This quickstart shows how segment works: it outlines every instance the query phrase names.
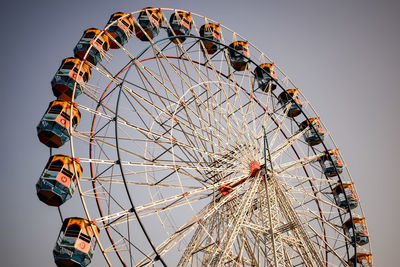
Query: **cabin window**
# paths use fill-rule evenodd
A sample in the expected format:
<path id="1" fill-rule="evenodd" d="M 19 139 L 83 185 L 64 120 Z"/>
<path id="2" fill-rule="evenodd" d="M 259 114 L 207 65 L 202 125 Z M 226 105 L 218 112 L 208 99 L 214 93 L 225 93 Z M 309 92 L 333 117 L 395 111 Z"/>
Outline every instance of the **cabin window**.
<path id="1" fill-rule="evenodd" d="M 123 24 L 127 27 L 131 26 L 124 20 L 121 20 L 122 24 Z"/>
<path id="2" fill-rule="evenodd" d="M 64 69 L 71 69 L 76 65 L 72 62 L 70 61 L 65 63 L 64 63 L 62 67 Z"/>
<path id="3" fill-rule="evenodd" d="M 95 41 L 99 44 L 101 45 L 105 42 L 99 38 Z"/>
<path id="4" fill-rule="evenodd" d="M 114 16 L 111 18 L 111 21 L 114 21 L 123 16 L 119 14 Z"/>
<path id="5" fill-rule="evenodd" d="M 64 164 L 61 160 L 57 160 L 53 162 L 52 162 L 48 168 L 48 170 L 55 171 L 59 171 L 63 168 Z"/>
<path id="6" fill-rule="evenodd" d="M 86 33 L 85 33 L 83 37 L 86 38 L 93 38 L 95 36 L 95 32 L 88 32 Z"/>
<path id="7" fill-rule="evenodd" d="M 159 17 L 155 14 L 154 13 L 151 15 L 154 20 L 158 21 L 159 19 Z"/>
<path id="8" fill-rule="evenodd" d="M 188 20 L 185 18 L 181 19 L 184 20 L 182 21 L 188 25 L 190 24 Z"/>
<path id="9" fill-rule="evenodd" d="M 53 114 L 60 114 L 62 112 L 63 108 L 63 106 L 58 104 L 53 106 L 48 110 L 48 113 Z"/>
<path id="10" fill-rule="evenodd" d="M 69 226 L 66 231 L 64 236 L 69 237 L 78 237 L 81 230 L 80 226 L 77 224 L 73 224 Z"/>
<path id="11" fill-rule="evenodd" d="M 79 240 L 80 239 L 88 243 L 92 242 L 91 241 L 91 237 L 90 236 L 83 233 L 79 236 Z"/>
<path id="12" fill-rule="evenodd" d="M 68 122 L 70 120 L 70 116 L 66 113 L 63 111 L 61 112 L 61 116 L 67 120 Z"/>
<path id="13" fill-rule="evenodd" d="M 70 171 L 64 168 L 62 171 L 62 173 L 70 178 L 74 177 L 73 176 L 73 173 Z"/>

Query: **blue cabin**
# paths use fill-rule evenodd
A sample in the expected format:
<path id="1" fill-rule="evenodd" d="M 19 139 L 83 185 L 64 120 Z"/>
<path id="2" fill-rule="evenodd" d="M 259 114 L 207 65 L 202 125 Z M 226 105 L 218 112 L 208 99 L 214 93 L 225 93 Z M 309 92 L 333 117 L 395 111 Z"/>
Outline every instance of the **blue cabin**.
<path id="1" fill-rule="evenodd" d="M 343 169 L 343 164 L 341 160 L 340 159 L 339 154 L 337 150 L 329 150 L 325 152 L 325 153 L 320 159 L 319 161 L 321 166 L 324 173 L 327 177 L 332 177 L 337 176 L 337 175 L 342 173 Z"/>
<path id="2" fill-rule="evenodd" d="M 99 233 L 99 228 L 87 220 L 79 217 L 65 218 L 55 246 L 53 250 L 53 255 L 57 266 L 64 267 L 66 266 L 71 267 L 84 267 L 90 264 L 92 259 L 96 243 L 96 237 Z"/>
<path id="3" fill-rule="evenodd" d="M 352 242 L 362 246 L 368 243 L 369 243 L 369 236 L 368 232 L 364 218 L 358 217 L 353 216 L 353 217 L 348 219 L 342 226 L 343 229 L 347 237 L 348 236 L 352 241 Z"/>
<path id="4" fill-rule="evenodd" d="M 185 36 L 189 35 L 192 27 L 193 21 L 192 17 L 190 12 L 178 11 L 177 11 L 170 15 L 169 23 L 171 28 L 168 28 L 167 33 L 168 31 L 168 36 L 171 37 L 178 36 L 176 37 L 171 39 L 175 44 L 182 43 L 186 40 Z"/>
<path id="5" fill-rule="evenodd" d="M 117 12 L 112 15 L 107 23 L 106 28 L 108 25 L 107 32 L 113 38 L 109 38 L 110 49 L 117 49 L 126 44 L 131 37 L 134 31 L 134 22 L 131 16 L 122 12 Z"/>
<path id="6" fill-rule="evenodd" d="M 209 54 L 213 54 L 218 50 L 220 46 L 221 34 L 220 24 L 218 24 L 208 23 L 201 26 L 199 33 L 202 38 L 204 38 L 201 42 L 201 48 L 206 51 L 205 52 Z"/>
<path id="7" fill-rule="evenodd" d="M 229 45 L 229 55 L 232 67 L 237 71 L 241 71 L 245 70 L 249 62 L 249 57 L 250 57 L 248 45 L 248 41 L 236 41 L 238 42 L 234 42 Z"/>
<path id="8" fill-rule="evenodd" d="M 358 197 L 355 191 L 353 183 L 346 182 L 342 182 L 344 183 L 338 185 L 332 189 L 332 193 L 334 197 L 336 204 L 340 207 L 344 209 L 348 209 L 349 206 L 351 210 L 358 206 Z"/>
<path id="9" fill-rule="evenodd" d="M 278 102 L 281 106 L 288 117 L 293 118 L 301 114 L 302 103 L 299 98 L 297 89 L 290 89 L 281 93 L 278 97 Z"/>
<path id="10" fill-rule="evenodd" d="M 276 89 L 277 85 L 275 81 L 277 79 L 277 75 L 275 73 L 275 65 L 272 63 L 264 63 L 259 66 L 258 65 L 254 71 L 255 77 L 255 78 L 257 82 L 260 89 L 265 92 L 272 91 Z"/>
<path id="11" fill-rule="evenodd" d="M 304 135 L 304 138 L 308 145 L 313 146 L 321 143 L 323 142 L 325 133 L 320 124 L 319 118 L 310 118 L 310 119 L 303 121 L 299 126 L 300 131 L 302 131 L 307 128 L 307 129 Z"/>
<path id="12" fill-rule="evenodd" d="M 137 20 L 138 24 L 139 25 L 135 25 L 135 32 L 137 37 L 142 41 L 149 41 L 155 38 L 159 33 L 160 28 L 163 23 L 163 15 L 161 9 L 149 7 L 147 7 L 140 12 Z"/>
<path id="13" fill-rule="evenodd" d="M 65 143 L 69 141 L 70 137 L 69 129 L 70 125 L 70 116 L 72 111 L 72 127 L 78 126 L 81 116 L 79 110 L 68 102 L 59 100 L 54 101 L 50 102 L 49 106 L 46 112 L 39 123 L 37 127 L 37 132 L 39 140 L 48 147 L 57 148 L 61 146 Z"/>
<path id="14" fill-rule="evenodd" d="M 86 84 L 90 78 L 91 74 L 90 66 L 82 62 L 79 58 L 70 57 L 63 60 L 57 72 L 53 78 L 51 82 L 52 90 L 54 95 L 60 100 L 71 101 L 74 88 L 76 82 L 76 86 L 74 95 L 74 99 L 82 93 Z"/>
<path id="15" fill-rule="evenodd" d="M 82 167 L 75 159 L 75 161 L 70 157 L 60 154 L 50 156 L 48 163 L 47 163 L 39 180 L 36 185 L 37 195 L 40 200 L 50 206 L 55 206 L 57 207 L 61 205 L 71 198 L 74 192 L 76 179 L 80 179 L 82 172 Z"/>
<path id="16" fill-rule="evenodd" d="M 110 45 L 108 36 L 99 29 L 91 28 L 86 30 L 85 30 L 81 38 L 77 44 L 74 49 L 74 56 L 81 59 L 85 59 L 92 64 L 95 65 L 102 60 L 105 54 L 109 49 Z"/>

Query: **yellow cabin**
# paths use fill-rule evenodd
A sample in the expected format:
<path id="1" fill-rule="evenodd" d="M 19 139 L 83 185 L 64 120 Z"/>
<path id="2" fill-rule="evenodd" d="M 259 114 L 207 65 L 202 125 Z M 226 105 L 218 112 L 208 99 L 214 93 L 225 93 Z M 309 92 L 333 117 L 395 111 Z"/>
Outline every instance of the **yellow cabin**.
<path id="1" fill-rule="evenodd" d="M 290 89 L 281 93 L 278 97 L 278 102 L 281 106 L 288 117 L 293 118 L 301 114 L 302 103 L 299 97 L 299 94 L 297 89 Z"/>
<path id="2" fill-rule="evenodd" d="M 303 121 L 299 126 L 300 131 L 302 131 L 308 127 L 304 135 L 305 141 L 311 146 L 313 146 L 322 143 L 324 136 L 325 133 L 321 126 L 321 124 L 319 118 L 310 118 L 310 119 Z"/>
<path id="3" fill-rule="evenodd" d="M 161 9 L 157 8 L 147 7 L 140 12 L 137 21 L 138 25 L 135 26 L 135 30 L 136 36 L 142 41 L 149 41 L 155 38 L 159 33 L 160 27 L 162 26 L 164 18 Z"/>
<path id="4" fill-rule="evenodd" d="M 192 27 L 193 21 L 192 17 L 190 12 L 179 11 L 175 11 L 171 16 L 169 20 L 169 23 L 171 28 L 168 27 L 168 36 L 171 37 L 178 36 L 170 39 L 176 44 L 181 43 L 183 43 L 186 39 L 186 38 L 190 33 Z"/>
<path id="5" fill-rule="evenodd" d="M 257 82 L 260 89 L 265 92 L 272 91 L 276 89 L 277 85 L 275 81 L 277 79 L 277 75 L 275 73 L 275 67 L 274 63 L 264 63 L 259 66 L 258 65 L 254 71 L 255 78 Z"/>
<path id="6" fill-rule="evenodd" d="M 232 67 L 237 71 L 241 71 L 245 70 L 249 62 L 249 58 L 250 56 L 249 52 L 248 41 L 236 41 L 238 42 L 234 42 L 229 45 L 229 55 Z"/>
<path id="7" fill-rule="evenodd" d="M 353 209 L 357 207 L 358 205 L 358 197 L 356 193 L 355 194 L 355 189 L 353 183 L 349 182 L 342 182 L 344 183 L 340 184 L 333 188 L 332 193 L 336 202 L 337 205 L 342 208 L 348 210 L 348 208 Z"/>
<path id="8" fill-rule="evenodd" d="M 320 158 L 319 162 L 325 175 L 328 177 L 334 177 L 343 172 L 343 164 L 341 159 L 340 159 L 338 151 L 331 149 L 327 151 L 326 150 L 324 155 Z"/>
<path id="9" fill-rule="evenodd" d="M 204 45 L 205 52 L 209 54 L 213 54 L 218 50 L 220 46 L 221 34 L 220 24 L 207 23 L 209 24 L 202 25 L 200 29 L 200 36 L 203 38 L 200 43 Z"/>
<path id="10" fill-rule="evenodd" d="M 79 123 L 81 115 L 78 109 L 73 105 L 66 101 L 56 100 L 50 103 L 48 108 L 37 127 L 37 132 L 39 140 L 48 147 L 57 148 L 61 146 L 65 143 L 70 140 L 70 131 L 69 133 L 70 122 L 72 122 L 72 127 L 76 127 Z M 72 119 L 70 118 L 71 112 L 72 108 Z"/>
<path id="11" fill-rule="evenodd" d="M 53 255 L 57 266 L 71 266 L 84 267 L 90 264 L 96 243 L 96 236 L 98 236 L 100 230 L 96 225 L 91 223 L 85 219 L 77 217 L 65 218 L 55 246 L 53 250 Z"/>
<path id="12" fill-rule="evenodd" d="M 370 253 L 357 253 L 357 259 L 355 255 L 349 260 L 348 264 L 352 267 L 372 267 L 374 266 L 372 260 L 372 254 Z"/>
<path id="13" fill-rule="evenodd" d="M 61 205 L 71 198 L 75 190 L 75 185 L 76 179 L 80 179 L 83 170 L 81 165 L 77 161 L 70 157 L 61 154 L 57 154 L 50 157 L 36 185 L 37 194 L 40 200 L 50 206 L 59 206 Z"/>
<path id="14" fill-rule="evenodd" d="M 81 38 L 77 44 L 74 49 L 74 56 L 81 59 L 85 59 L 92 64 L 95 65 L 103 59 L 105 52 L 109 50 L 110 46 L 108 37 L 105 33 L 98 29 L 94 28 L 90 28 L 85 30 Z"/>
<path id="15" fill-rule="evenodd" d="M 110 49 L 117 49 L 126 44 L 131 37 L 134 31 L 134 22 L 132 16 L 122 12 L 117 12 L 112 14 L 108 22 L 106 28 L 108 25 L 107 32 L 113 38 L 109 38 Z"/>
<path id="16" fill-rule="evenodd" d="M 54 95 L 60 100 L 71 101 L 74 88 L 76 83 L 74 98 L 80 95 L 83 91 L 86 84 L 91 76 L 91 71 L 90 66 L 83 62 L 78 58 L 70 57 L 63 60 L 57 72 L 53 78 L 51 82 L 52 90 Z"/>
<path id="17" fill-rule="evenodd" d="M 369 236 L 368 232 L 364 218 L 356 217 L 352 216 L 354 217 L 348 219 L 342 226 L 346 235 L 351 239 L 353 243 L 355 243 L 359 245 L 364 245 L 368 243 L 369 241 Z"/>

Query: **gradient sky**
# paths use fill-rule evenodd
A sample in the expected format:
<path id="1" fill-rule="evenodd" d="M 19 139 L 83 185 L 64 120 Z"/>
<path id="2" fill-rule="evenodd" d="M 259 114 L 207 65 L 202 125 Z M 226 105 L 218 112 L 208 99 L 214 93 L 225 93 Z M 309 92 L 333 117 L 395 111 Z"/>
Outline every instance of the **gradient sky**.
<path id="1" fill-rule="evenodd" d="M 1 145 L 2 151 L 0 189 L 1 228 L 0 235 L 2 242 L 0 253 L 1 266 L 53 266 L 52 250 L 60 227 L 60 221 L 56 210 L 45 206 L 37 199 L 34 186 L 48 158 L 49 150 L 38 141 L 35 128 L 48 104 L 53 98 L 50 87 L 50 82 L 62 59 L 72 55 L 72 49 L 85 29 L 91 27 L 103 27 L 111 14 L 117 11 L 131 12 L 148 6 L 177 8 L 187 10 L 210 17 L 246 37 L 262 51 L 269 55 L 294 81 L 310 101 L 333 136 L 350 170 L 362 203 L 372 241 L 375 266 L 397 267 L 400 211 L 400 181 L 398 173 L 400 141 L 399 109 L 400 93 L 400 17 L 400 2 L 392 0 L 346 0 L 324 1 L 313 0 L 249 1 L 217 1 L 213 0 L 195 1 L 106 1 L 102 0 L 78 1 L 25 1 L 10 1 L 2 6 L 1 22 L 3 35 L 1 46 L 2 59 L 1 114 Z M 103 266 L 100 257 L 90 266 Z"/>

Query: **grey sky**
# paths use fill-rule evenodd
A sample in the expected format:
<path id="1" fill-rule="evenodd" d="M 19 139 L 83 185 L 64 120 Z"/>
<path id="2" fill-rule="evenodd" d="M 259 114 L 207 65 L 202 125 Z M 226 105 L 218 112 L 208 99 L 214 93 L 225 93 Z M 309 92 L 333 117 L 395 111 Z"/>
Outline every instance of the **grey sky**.
<path id="1" fill-rule="evenodd" d="M 311 102 L 334 137 L 349 168 L 360 196 L 372 241 L 375 266 L 398 266 L 397 260 L 399 233 L 399 195 L 400 181 L 397 167 L 400 144 L 399 137 L 400 132 L 398 102 L 400 98 L 400 51 L 399 17 L 400 5 L 399 1 L 346 0 L 326 1 L 309 0 L 255 1 L 114 1 L 14 1 L 4 4 L 1 20 L 3 35 L 1 44 L 2 58 L 1 120 L 2 174 L 0 195 L 2 220 L 0 231 L 2 243 L 1 250 L 2 266 L 53 266 L 52 251 L 60 225 L 56 210 L 45 206 L 37 199 L 34 186 L 48 158 L 48 150 L 37 140 L 35 128 L 52 97 L 50 82 L 62 59 L 72 55 L 72 49 L 85 29 L 91 27 L 103 27 L 112 13 L 118 11 L 132 12 L 147 6 L 177 8 L 187 10 L 210 17 L 246 37 L 261 50 L 267 53 L 294 81 Z"/>

